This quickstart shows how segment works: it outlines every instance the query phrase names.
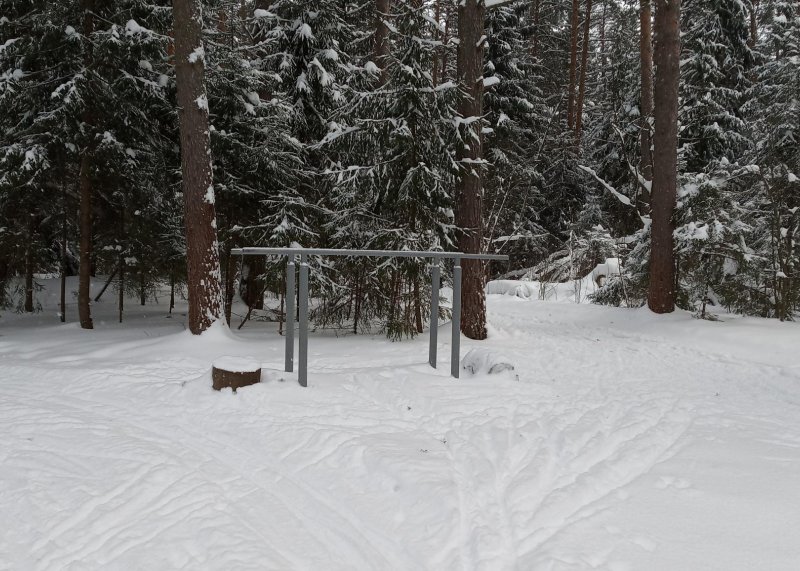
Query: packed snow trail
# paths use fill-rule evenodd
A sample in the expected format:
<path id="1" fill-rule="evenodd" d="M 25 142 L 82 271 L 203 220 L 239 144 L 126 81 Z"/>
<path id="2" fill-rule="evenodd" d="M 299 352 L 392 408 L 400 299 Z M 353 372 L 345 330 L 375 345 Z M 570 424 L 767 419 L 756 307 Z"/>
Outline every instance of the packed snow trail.
<path id="1" fill-rule="evenodd" d="M 519 380 L 508 374 L 451 379 L 447 374 L 448 336 L 442 330 L 439 370 L 425 366 L 426 339 L 393 344 L 379 337 L 311 337 L 309 389 L 282 372 L 282 339 L 258 324 L 236 335 L 217 329 L 198 339 L 182 332 L 179 317 L 163 320 L 163 306 L 148 307 L 123 326 L 96 319 L 98 331 L 43 324 L 47 317 L 2 316 L 0 331 L 0 570 L 88 569 L 363 569 L 368 570 L 797 569 L 800 547 L 795 535 L 800 525 L 800 367 L 796 358 L 800 329 L 794 324 L 730 318 L 722 323 L 698 322 L 683 314 L 658 319 L 647 312 L 489 297 L 491 336 L 486 343 L 463 342 L 500 351 L 513 360 Z M 265 366 L 265 382 L 233 393 L 210 390 L 210 363 L 221 354 L 256 357 Z"/>

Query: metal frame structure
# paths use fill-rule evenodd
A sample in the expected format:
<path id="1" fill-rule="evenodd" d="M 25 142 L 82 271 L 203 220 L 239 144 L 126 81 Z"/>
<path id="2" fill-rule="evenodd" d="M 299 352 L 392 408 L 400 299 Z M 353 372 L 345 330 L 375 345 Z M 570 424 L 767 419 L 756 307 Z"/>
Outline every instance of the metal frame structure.
<path id="1" fill-rule="evenodd" d="M 287 258 L 285 352 L 285 372 L 294 372 L 294 308 L 295 291 L 299 289 L 299 324 L 298 381 L 301 386 L 307 387 L 309 278 L 308 256 L 369 257 L 396 258 L 453 259 L 453 291 L 451 361 L 451 375 L 455 378 L 459 378 L 460 356 L 461 287 L 462 272 L 461 259 L 508 261 L 508 255 L 470 254 L 459 252 L 409 251 L 330 249 L 298 248 L 276 248 L 246 247 L 231 250 L 231 255 L 250 256 L 282 256 Z M 438 265 L 431 265 L 431 285 L 432 289 L 429 352 L 429 363 L 433 368 L 437 368 L 437 353 L 440 276 L 440 269 Z M 299 256 L 299 288 L 296 285 L 296 263 Z"/>

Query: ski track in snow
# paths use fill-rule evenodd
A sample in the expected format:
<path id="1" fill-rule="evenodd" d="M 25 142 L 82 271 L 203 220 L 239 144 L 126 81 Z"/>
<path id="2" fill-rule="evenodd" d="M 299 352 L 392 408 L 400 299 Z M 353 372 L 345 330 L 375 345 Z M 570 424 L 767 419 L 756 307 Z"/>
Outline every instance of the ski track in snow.
<path id="1" fill-rule="evenodd" d="M 414 569 L 512 570 L 675 568 L 668 536 L 655 525 L 640 525 L 631 533 L 629 502 L 714 502 L 710 485 L 700 490 L 682 467 L 703 461 L 704 453 L 727 449 L 726 437 L 770 448 L 758 462 L 771 462 L 800 477 L 800 367 L 718 352 L 691 341 L 593 321 L 595 315 L 622 315 L 616 310 L 594 313 L 581 323 L 584 308 L 490 299 L 492 338 L 487 344 L 513 356 L 520 378 L 476 377 L 453 381 L 446 376 L 447 339 L 442 339 L 438 372 L 424 366 L 425 340 L 398 344 L 360 338 L 312 341 L 309 390 L 270 369 L 268 381 L 237 394 L 211 392 L 207 375 L 213 352 L 253 353 L 274 368 L 281 355 L 281 340 L 253 337 L 190 349 L 185 337 L 125 336 L 118 344 L 106 338 L 88 350 L 79 343 L 31 333 L 16 341 L 12 329 L 0 338 L 0 569 Z M 772 568 L 794 559 L 794 546 Z"/>
<path id="2" fill-rule="evenodd" d="M 417 424 L 435 439 L 443 436 L 447 456 L 452 464 L 453 480 L 459 492 L 460 527 L 458 541 L 462 568 L 489 569 L 529 568 L 537 564 L 536 555 L 563 528 L 602 509 L 604 502 L 626 484 L 645 473 L 656 463 L 666 458 L 689 424 L 689 417 L 670 399 L 652 399 L 631 405 L 618 401 L 596 405 L 540 407 L 512 402 L 504 406 L 483 406 L 471 396 L 452 403 L 452 411 L 416 416 Z M 386 396 L 390 394 L 397 413 L 413 398 L 402 393 L 403 381 L 389 387 L 371 384 L 368 380 L 357 384 L 357 395 L 369 394 L 374 403 L 387 407 Z"/>

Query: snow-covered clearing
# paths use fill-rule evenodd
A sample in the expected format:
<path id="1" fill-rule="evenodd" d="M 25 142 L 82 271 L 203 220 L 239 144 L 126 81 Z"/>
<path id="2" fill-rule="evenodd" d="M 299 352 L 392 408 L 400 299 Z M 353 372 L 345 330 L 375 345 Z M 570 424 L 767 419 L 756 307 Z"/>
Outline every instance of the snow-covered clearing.
<path id="1" fill-rule="evenodd" d="M 394 344 L 378 336 L 312 336 L 309 388 L 303 389 L 281 372 L 283 345 L 272 324 L 251 324 L 235 334 L 218 329 L 197 339 L 184 332 L 181 314 L 165 320 L 166 305 L 129 306 L 125 325 L 115 323 L 112 296 L 95 306 L 95 332 L 55 323 L 53 281 L 42 314 L 27 317 L 6 313 L 0 319 L 0 568 L 14 570 L 250 569 L 369 570 L 567 570 L 797 569 L 800 558 L 800 362 L 798 325 L 731 317 L 720 323 L 699 322 L 682 313 L 658 319 L 647 312 L 489 296 L 491 339 L 483 344 L 464 340 L 463 355 L 472 347 L 489 347 L 514 361 L 515 373 L 452 379 L 448 376 L 449 328 L 442 327 L 439 370 L 427 368 L 427 337 Z M 263 364 L 266 382 L 231 393 L 210 390 L 211 361 L 223 355 L 251 356 Z"/>

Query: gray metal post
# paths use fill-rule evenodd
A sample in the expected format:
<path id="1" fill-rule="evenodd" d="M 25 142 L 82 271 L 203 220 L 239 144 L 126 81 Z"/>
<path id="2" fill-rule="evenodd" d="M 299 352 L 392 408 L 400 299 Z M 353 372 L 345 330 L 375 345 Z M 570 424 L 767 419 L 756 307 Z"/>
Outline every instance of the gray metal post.
<path id="1" fill-rule="evenodd" d="M 461 314 L 461 292 L 462 270 L 460 263 L 460 258 L 454 259 L 453 278 L 453 290 L 452 313 L 452 319 L 451 323 L 452 327 L 451 360 L 451 376 L 458 379 L 460 375 L 460 336 Z"/>
<path id="2" fill-rule="evenodd" d="M 308 334 L 309 274 L 309 269 L 306 256 L 302 254 L 300 259 L 299 282 L 299 367 L 298 376 L 299 384 L 303 387 L 307 387 L 307 366 Z"/>
<path id="3" fill-rule="evenodd" d="M 287 266 L 286 282 L 285 313 L 285 372 L 293 372 L 294 368 L 294 337 L 295 315 L 294 305 L 296 292 L 296 268 L 294 256 L 290 256 Z"/>
<path id="4" fill-rule="evenodd" d="M 430 320 L 429 343 L 429 363 L 431 367 L 437 368 L 437 352 L 438 330 L 439 306 L 440 274 L 440 269 L 438 264 L 434 263 L 431 268 L 431 311 Z"/>

